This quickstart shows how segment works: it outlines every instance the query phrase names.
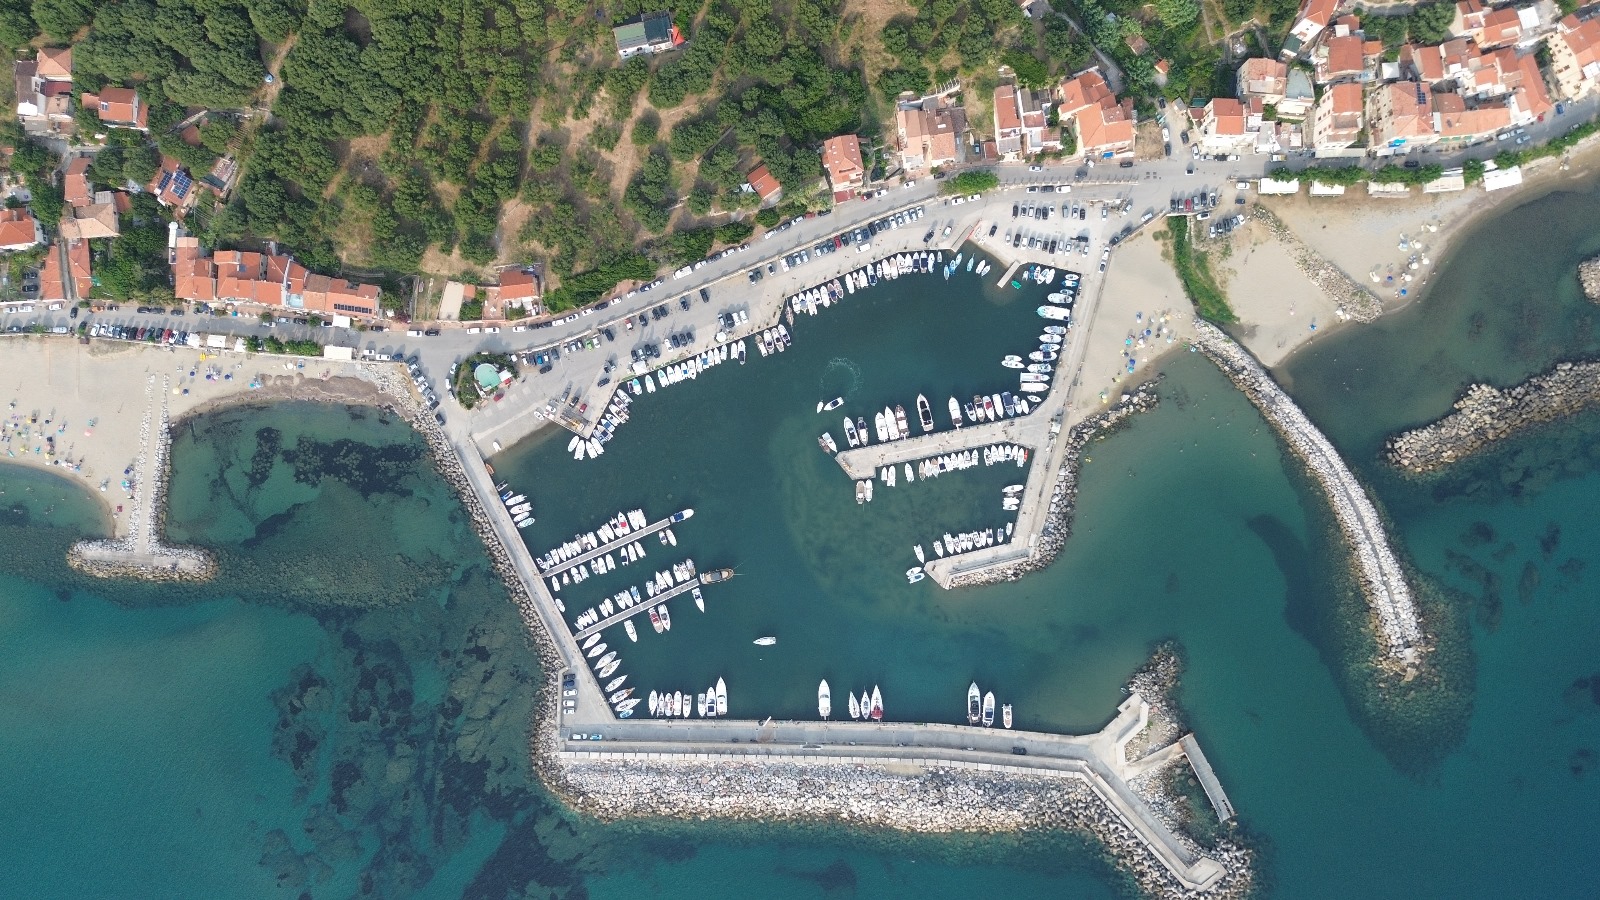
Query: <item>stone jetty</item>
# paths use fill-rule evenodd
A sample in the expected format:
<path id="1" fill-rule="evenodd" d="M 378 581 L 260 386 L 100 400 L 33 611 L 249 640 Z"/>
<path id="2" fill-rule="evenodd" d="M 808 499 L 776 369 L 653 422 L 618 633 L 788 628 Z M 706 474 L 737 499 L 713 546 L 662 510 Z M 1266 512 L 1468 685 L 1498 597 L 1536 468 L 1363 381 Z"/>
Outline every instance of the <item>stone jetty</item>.
<path id="1" fill-rule="evenodd" d="M 1586 297 L 1592 302 L 1600 303 L 1600 255 L 1580 263 L 1578 267 L 1578 274 L 1580 285 Z"/>
<path id="2" fill-rule="evenodd" d="M 211 555 L 200 548 L 168 546 L 160 540 L 165 509 L 164 494 L 170 471 L 170 424 L 166 399 L 170 391 L 170 378 L 147 377 L 145 410 L 139 431 L 140 449 L 131 470 L 131 497 L 128 503 L 128 533 L 120 539 L 78 542 L 69 550 L 67 560 L 70 567 L 96 577 L 170 581 L 204 581 L 214 577 L 217 568 Z"/>
<path id="3" fill-rule="evenodd" d="M 1385 457 L 1392 466 L 1413 475 L 1429 474 L 1474 454 L 1525 429 L 1582 411 L 1600 403 L 1600 361 L 1565 362 L 1512 388 L 1502 390 L 1486 384 L 1473 384 L 1454 405 L 1454 412 L 1433 423 L 1392 437 L 1386 444 Z"/>
<path id="4" fill-rule="evenodd" d="M 1414 663 L 1426 644 L 1412 591 L 1393 551 L 1376 506 L 1330 442 L 1248 352 L 1214 325 L 1196 320 L 1194 346 L 1214 362 L 1254 404 L 1323 491 L 1349 547 L 1359 583 L 1369 603 L 1379 642 L 1387 658 L 1406 664 Z"/>
<path id="5" fill-rule="evenodd" d="M 1013 561 L 950 574 L 947 587 L 971 586 L 1017 580 L 1052 563 L 1070 534 L 1077 491 L 1079 459 L 1083 449 L 1091 441 L 1117 430 L 1134 414 L 1153 408 L 1158 404 L 1157 381 L 1153 380 L 1125 392 L 1116 406 L 1080 421 L 1070 428 L 1059 450 L 1061 462 L 1057 468 L 1047 508 L 1037 535 L 1020 535 L 1013 540 L 1013 545 L 1027 548 L 1025 555 Z"/>
<path id="6" fill-rule="evenodd" d="M 1382 302 L 1377 295 L 1353 279 L 1341 269 L 1323 257 L 1298 237 L 1277 215 L 1257 204 L 1252 208 L 1251 217 L 1260 222 L 1277 238 L 1288 245 L 1290 255 L 1299 270 L 1314 284 L 1338 303 L 1337 312 L 1341 317 L 1364 323 L 1376 320 L 1383 313 Z"/>

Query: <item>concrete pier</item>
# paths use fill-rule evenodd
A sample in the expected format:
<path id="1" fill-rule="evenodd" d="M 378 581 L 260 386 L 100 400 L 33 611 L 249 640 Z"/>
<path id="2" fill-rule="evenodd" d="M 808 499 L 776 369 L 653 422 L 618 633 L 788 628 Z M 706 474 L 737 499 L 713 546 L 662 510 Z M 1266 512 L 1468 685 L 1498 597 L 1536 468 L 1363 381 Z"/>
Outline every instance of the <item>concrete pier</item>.
<path id="1" fill-rule="evenodd" d="M 557 564 L 541 573 L 545 577 L 551 577 L 602 556 L 634 542 L 653 535 L 674 523 L 671 516 L 604 544 L 595 549 Z"/>
<path id="2" fill-rule="evenodd" d="M 900 440 L 877 443 L 841 451 L 835 459 L 851 478 L 857 480 L 875 477 L 878 470 L 885 466 L 909 463 L 947 454 L 966 451 L 1001 443 L 1009 443 L 1027 447 L 1031 452 L 1042 446 L 1048 434 L 1041 432 L 1040 420 L 1031 412 L 1026 416 L 935 431 Z"/>
<path id="3" fill-rule="evenodd" d="M 1235 812 L 1220 783 L 1193 734 L 1188 734 L 1179 743 L 1182 749 L 1213 807 L 1220 821 L 1225 823 L 1235 818 Z"/>
<path id="4" fill-rule="evenodd" d="M 636 615 L 647 614 L 649 610 L 681 595 L 688 593 L 700 584 L 697 576 L 691 580 L 656 595 L 646 598 L 635 604 L 574 633 L 574 639 L 581 640 L 594 633 L 602 631 Z"/>

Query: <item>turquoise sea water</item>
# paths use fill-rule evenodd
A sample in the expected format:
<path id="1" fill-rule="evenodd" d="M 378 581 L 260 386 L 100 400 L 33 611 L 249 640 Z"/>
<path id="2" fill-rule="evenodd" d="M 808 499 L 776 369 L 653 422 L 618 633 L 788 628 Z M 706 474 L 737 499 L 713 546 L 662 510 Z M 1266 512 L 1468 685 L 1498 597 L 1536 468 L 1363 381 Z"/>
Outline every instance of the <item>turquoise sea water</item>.
<path id="1" fill-rule="evenodd" d="M 1468 237 L 1427 300 L 1373 327 L 1325 337 L 1279 374 L 1374 486 L 1417 568 L 1451 588 L 1472 623 L 1476 700 L 1464 743 L 1422 775 L 1403 774 L 1352 720 L 1311 621 L 1329 591 L 1319 580 L 1321 513 L 1301 495 L 1258 415 L 1199 357 L 1172 361 L 1161 407 L 1087 451 L 1075 531 L 1055 566 L 1018 583 L 953 593 L 904 582 L 913 544 L 945 531 L 1002 524 L 998 489 L 1024 473 L 1006 466 L 885 489 L 865 508 L 819 448 L 815 401 L 841 393 L 861 413 L 926 392 L 942 423 L 944 398 L 1009 385 L 997 357 L 1026 348 L 1039 323 L 1021 292 L 921 280 L 878 289 L 797 327 L 794 349 L 645 397 L 600 461 L 573 462 L 554 438 L 512 448 L 495 462 L 501 475 L 535 500 L 540 522 L 525 534 L 538 549 L 619 508 L 696 509 L 675 553 L 651 543 L 647 567 L 692 554 L 701 565 L 737 565 L 739 578 L 706 591 L 707 613 L 676 605 L 670 635 L 607 633 L 637 683 L 688 690 L 725 676 L 737 715 L 810 715 L 818 677 L 842 691 L 881 683 L 894 718 L 954 721 L 973 677 L 1016 706 L 1021 727 L 1099 728 L 1153 641 L 1176 637 L 1188 654 L 1181 703 L 1248 828 L 1264 841 L 1270 894 L 1285 897 L 1592 897 L 1600 722 L 1600 615 L 1595 608 L 1598 415 L 1535 433 L 1432 484 L 1409 485 L 1375 464 L 1383 435 L 1442 413 L 1466 378 L 1512 382 L 1558 358 L 1592 350 L 1595 312 L 1575 295 L 1569 263 L 1599 245 L 1594 192 L 1571 191 L 1506 213 Z M 908 838 L 831 829 L 599 826 L 554 805 L 527 769 L 526 727 L 537 664 L 457 505 L 407 430 L 370 412 L 295 404 L 211 415 L 178 436 L 170 534 L 215 548 L 224 573 L 213 587 L 175 590 L 80 581 L 58 561 L 73 536 L 103 528 L 89 499 L 49 476 L 0 468 L 0 833 L 10 866 L 7 893 L 37 897 L 831 897 L 1112 896 L 1113 881 L 1067 842 Z M 639 581 L 632 567 L 570 589 L 569 606 Z M 1487 263 L 1474 252 L 1492 232 L 1504 253 Z"/>

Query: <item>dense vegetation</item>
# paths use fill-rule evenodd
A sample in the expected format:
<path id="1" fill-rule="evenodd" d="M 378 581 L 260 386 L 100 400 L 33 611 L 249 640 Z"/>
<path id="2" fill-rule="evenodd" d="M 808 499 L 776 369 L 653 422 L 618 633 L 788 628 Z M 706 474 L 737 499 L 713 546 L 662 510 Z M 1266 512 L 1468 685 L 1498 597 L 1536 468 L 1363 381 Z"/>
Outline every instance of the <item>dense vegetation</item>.
<path id="1" fill-rule="evenodd" d="M 1194 247 L 1188 232 L 1190 221 L 1184 216 L 1174 216 L 1167 220 L 1168 231 L 1172 238 L 1172 252 L 1175 269 L 1189 298 L 1203 318 L 1220 325 L 1236 322 L 1237 318 L 1228 303 L 1226 295 L 1217 283 L 1211 271 L 1206 254 Z"/>
<path id="2" fill-rule="evenodd" d="M 987 170 L 974 170 L 960 173 L 940 185 L 941 193 L 948 194 L 965 195 L 976 194 L 995 189 L 999 184 L 999 178 L 994 172 Z"/>

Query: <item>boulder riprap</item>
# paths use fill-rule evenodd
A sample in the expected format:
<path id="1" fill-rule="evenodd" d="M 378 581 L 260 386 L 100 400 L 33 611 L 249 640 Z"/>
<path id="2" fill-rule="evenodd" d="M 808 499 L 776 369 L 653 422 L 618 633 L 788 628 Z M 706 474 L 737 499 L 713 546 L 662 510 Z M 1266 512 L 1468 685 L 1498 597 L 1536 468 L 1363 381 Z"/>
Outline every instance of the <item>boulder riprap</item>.
<path id="1" fill-rule="evenodd" d="M 1600 255 L 1579 264 L 1578 273 L 1580 285 L 1586 297 L 1592 302 L 1600 303 Z"/>

